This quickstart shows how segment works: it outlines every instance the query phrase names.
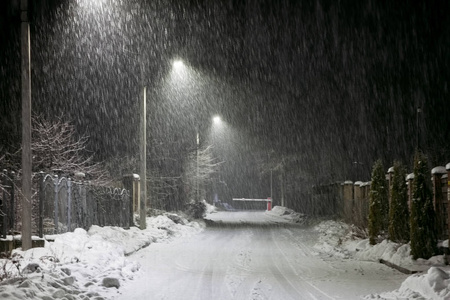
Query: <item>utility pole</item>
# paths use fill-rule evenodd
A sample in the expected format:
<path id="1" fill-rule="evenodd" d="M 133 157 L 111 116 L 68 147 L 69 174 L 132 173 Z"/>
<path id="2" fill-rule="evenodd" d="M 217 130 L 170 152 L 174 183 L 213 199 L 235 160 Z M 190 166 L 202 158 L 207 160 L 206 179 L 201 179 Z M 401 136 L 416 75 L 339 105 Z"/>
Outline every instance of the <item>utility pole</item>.
<path id="1" fill-rule="evenodd" d="M 147 193 L 146 158 L 146 86 L 143 85 L 142 95 L 141 99 L 140 120 L 140 140 L 140 169 L 141 191 L 140 195 L 141 197 L 139 210 L 140 222 L 139 226 L 141 230 L 146 228 L 146 211 Z M 141 76 L 142 82 L 143 82 L 142 74 Z"/>
<path id="2" fill-rule="evenodd" d="M 22 109 L 22 196 L 22 250 L 27 250 L 32 248 L 31 231 L 31 207 L 32 185 L 32 166 L 31 143 L 31 74 L 30 51 L 30 29 L 28 17 L 28 0 L 21 0 L 20 4 L 21 14 L 21 87 Z"/>

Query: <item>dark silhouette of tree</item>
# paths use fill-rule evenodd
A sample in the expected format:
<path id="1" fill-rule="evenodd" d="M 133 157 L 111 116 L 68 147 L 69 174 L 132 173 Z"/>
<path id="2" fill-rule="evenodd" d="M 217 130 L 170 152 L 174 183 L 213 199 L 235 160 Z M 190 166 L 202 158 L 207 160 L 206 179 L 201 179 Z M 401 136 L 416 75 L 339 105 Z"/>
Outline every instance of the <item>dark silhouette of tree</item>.
<path id="1" fill-rule="evenodd" d="M 405 242 L 409 241 L 410 234 L 409 223 L 409 213 L 406 180 L 405 181 L 406 172 L 404 166 L 398 161 L 394 161 L 394 171 L 392 179 L 392 185 L 390 189 L 389 223 L 389 240 L 396 242 Z"/>
<path id="2" fill-rule="evenodd" d="M 377 160 L 373 166 L 371 188 L 369 194 L 369 214 L 368 227 L 370 243 L 372 245 L 376 244 L 378 236 L 384 232 L 387 228 L 388 212 L 389 208 L 388 197 L 388 190 L 386 182 L 385 174 L 383 165 L 381 160 Z"/>
<path id="3" fill-rule="evenodd" d="M 415 154 L 414 165 L 413 196 L 411 206 L 411 216 L 410 220 L 411 232 L 411 254 L 414 259 L 421 258 L 427 259 L 436 254 L 437 243 L 436 224 L 436 217 L 433 205 L 429 179 L 430 176 L 427 165 L 427 159 L 425 155 L 419 151 Z"/>

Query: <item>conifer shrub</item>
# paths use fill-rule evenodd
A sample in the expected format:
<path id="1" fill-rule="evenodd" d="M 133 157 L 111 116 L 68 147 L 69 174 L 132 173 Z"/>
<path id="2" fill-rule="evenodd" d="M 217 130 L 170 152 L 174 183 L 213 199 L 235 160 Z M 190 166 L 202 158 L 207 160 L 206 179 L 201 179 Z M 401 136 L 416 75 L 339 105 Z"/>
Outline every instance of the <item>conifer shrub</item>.
<path id="1" fill-rule="evenodd" d="M 436 216 L 435 213 L 432 199 L 430 176 L 428 170 L 426 156 L 420 152 L 417 152 L 415 156 L 414 163 L 413 195 L 411 206 L 410 226 L 411 248 L 411 254 L 414 259 L 420 258 L 427 259 L 436 254 L 437 250 Z"/>
<path id="2" fill-rule="evenodd" d="M 390 188 L 389 223 L 388 234 L 389 232 L 389 239 L 394 242 L 405 242 L 409 241 L 410 232 L 409 223 L 409 215 L 408 200 L 406 180 L 405 181 L 406 173 L 405 167 L 398 161 L 395 161 L 393 169 L 392 184 Z"/>
<path id="3" fill-rule="evenodd" d="M 369 194 L 369 210 L 368 227 L 370 244 L 374 245 L 377 241 L 377 237 L 381 234 L 387 230 L 389 205 L 388 202 L 388 188 L 386 182 L 385 174 L 383 165 L 381 160 L 377 160 L 373 167 L 372 173 L 371 186 Z"/>

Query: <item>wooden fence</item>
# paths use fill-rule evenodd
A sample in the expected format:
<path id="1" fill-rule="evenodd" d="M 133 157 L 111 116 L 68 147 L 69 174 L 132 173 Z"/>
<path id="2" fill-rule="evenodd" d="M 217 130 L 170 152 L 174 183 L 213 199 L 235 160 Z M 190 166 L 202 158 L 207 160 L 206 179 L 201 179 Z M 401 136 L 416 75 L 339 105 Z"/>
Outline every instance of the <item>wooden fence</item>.
<path id="1" fill-rule="evenodd" d="M 369 200 L 370 182 L 359 182 L 346 181 L 341 183 L 338 192 L 338 202 L 336 214 L 346 221 L 347 223 L 351 223 L 363 228 L 367 227 L 368 222 Z M 450 186 L 449 182 L 450 170 L 450 163 L 445 167 L 441 166 L 433 168 L 431 172 L 433 202 L 436 214 L 437 226 L 437 231 L 439 239 L 448 239 L 450 231 L 450 212 L 448 205 L 450 202 Z M 406 178 L 408 190 L 408 206 L 411 207 L 412 195 L 412 190 L 414 175 L 410 173 Z M 392 179 L 392 172 L 387 172 L 386 179 L 390 188 Z M 332 198 L 333 194 L 326 197 Z M 334 193 L 331 189 L 329 192 Z"/>

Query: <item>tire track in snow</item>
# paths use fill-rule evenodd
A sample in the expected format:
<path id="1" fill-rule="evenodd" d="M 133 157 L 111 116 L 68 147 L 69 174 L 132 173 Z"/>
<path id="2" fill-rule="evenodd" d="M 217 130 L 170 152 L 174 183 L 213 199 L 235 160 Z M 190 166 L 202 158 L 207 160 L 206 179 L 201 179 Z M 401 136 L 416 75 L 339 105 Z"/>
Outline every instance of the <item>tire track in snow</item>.
<path id="1" fill-rule="evenodd" d="M 271 269 L 274 274 L 276 274 L 276 279 L 294 296 L 293 299 L 334 299 L 334 298 L 318 288 L 301 275 L 293 266 L 297 266 L 301 268 L 302 264 L 296 264 L 291 262 L 289 257 L 282 249 L 277 241 L 274 237 L 274 230 L 269 228 L 270 232 L 268 235 L 275 246 L 275 251 L 279 253 L 278 258 L 276 261 L 271 257 L 273 263 Z M 296 243 L 302 251 L 306 260 L 308 255 L 309 257 L 311 252 L 308 246 L 307 246 L 302 243 Z M 285 276 L 287 270 L 292 276 L 289 277 Z M 292 278 L 296 278 L 300 279 L 293 282 Z M 306 268 L 308 272 L 310 268 Z"/>
<path id="2" fill-rule="evenodd" d="M 233 291 L 230 287 L 227 276 L 231 267 L 235 265 L 234 259 L 239 251 L 238 247 L 242 241 L 246 239 L 246 233 L 230 229 L 221 229 L 219 234 L 215 234 L 214 237 L 206 241 L 202 253 L 198 253 L 198 259 L 190 265 L 194 266 L 202 266 L 197 275 L 199 277 L 195 288 L 196 292 L 193 299 L 203 299 L 207 300 L 214 299 L 229 299 L 233 298 Z"/>

